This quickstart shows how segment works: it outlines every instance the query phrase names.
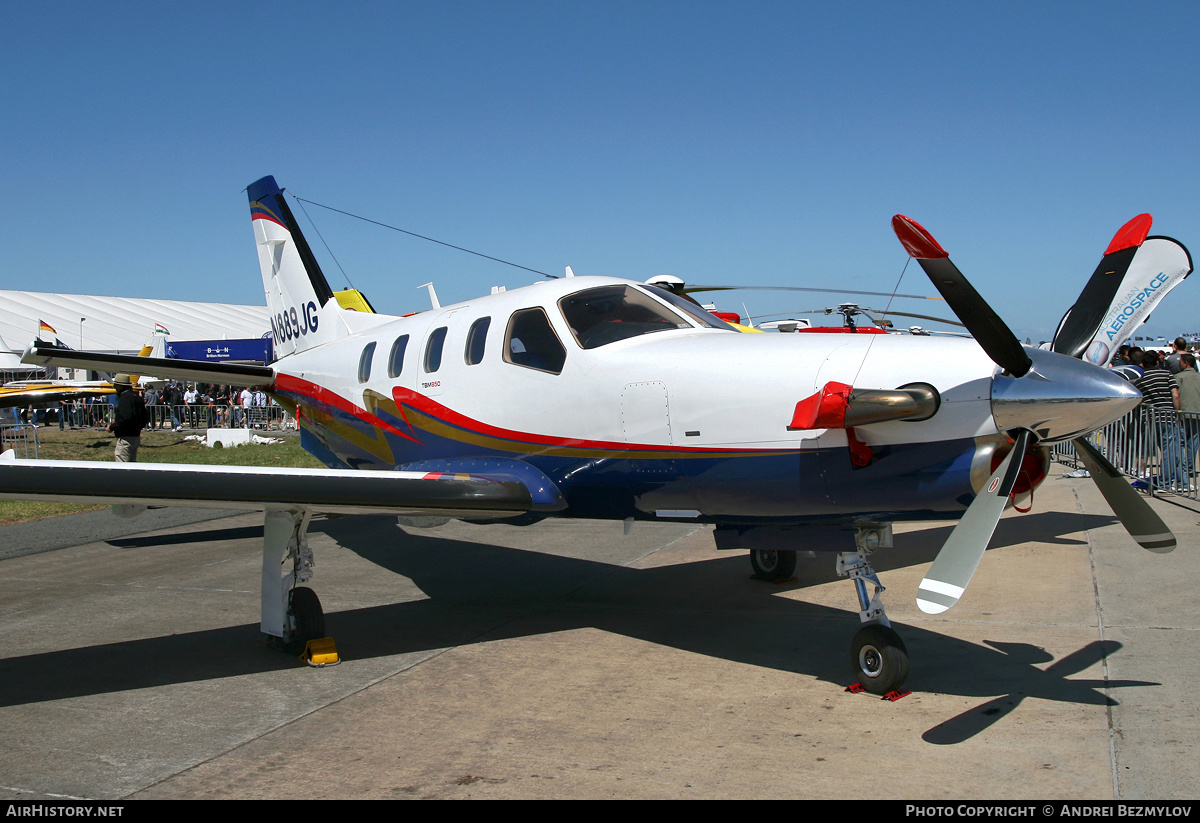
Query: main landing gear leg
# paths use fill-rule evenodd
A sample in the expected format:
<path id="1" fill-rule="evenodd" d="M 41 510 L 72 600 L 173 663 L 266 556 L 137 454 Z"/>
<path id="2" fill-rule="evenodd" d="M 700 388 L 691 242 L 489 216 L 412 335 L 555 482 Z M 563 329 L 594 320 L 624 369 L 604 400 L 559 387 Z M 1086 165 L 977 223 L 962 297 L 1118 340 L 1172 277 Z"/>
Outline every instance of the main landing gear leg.
<path id="1" fill-rule="evenodd" d="M 860 685 L 872 694 L 885 695 L 898 690 L 906 679 L 908 667 L 908 656 L 904 643 L 896 632 L 892 630 L 881 600 L 881 594 L 885 591 L 869 561 L 868 556 L 875 548 L 890 546 L 892 542 L 891 524 L 871 524 L 858 527 L 855 531 L 856 551 L 839 553 L 837 563 L 837 575 L 851 579 L 855 586 L 860 606 L 860 620 L 864 625 L 854 637 L 851 649 L 851 665 Z M 868 596 L 867 583 L 872 583 L 874 590 L 872 595 Z"/>
<path id="2" fill-rule="evenodd" d="M 306 533 L 312 511 L 305 509 L 266 512 L 264 526 L 261 602 L 261 630 L 266 634 L 280 639 L 285 649 L 299 653 L 308 642 L 325 636 L 324 617 L 319 600 L 312 589 L 300 585 L 312 578 L 313 556 L 307 544 Z"/>

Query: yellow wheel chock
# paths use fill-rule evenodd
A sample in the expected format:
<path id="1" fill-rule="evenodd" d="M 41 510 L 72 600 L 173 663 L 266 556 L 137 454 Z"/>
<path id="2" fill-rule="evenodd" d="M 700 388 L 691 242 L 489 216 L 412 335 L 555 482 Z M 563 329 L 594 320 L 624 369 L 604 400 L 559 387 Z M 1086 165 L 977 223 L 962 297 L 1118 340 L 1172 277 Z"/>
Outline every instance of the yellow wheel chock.
<path id="1" fill-rule="evenodd" d="M 337 651 L 335 642 L 332 637 L 307 641 L 303 652 L 299 658 L 309 666 L 320 667 L 335 665 L 341 662 Z"/>

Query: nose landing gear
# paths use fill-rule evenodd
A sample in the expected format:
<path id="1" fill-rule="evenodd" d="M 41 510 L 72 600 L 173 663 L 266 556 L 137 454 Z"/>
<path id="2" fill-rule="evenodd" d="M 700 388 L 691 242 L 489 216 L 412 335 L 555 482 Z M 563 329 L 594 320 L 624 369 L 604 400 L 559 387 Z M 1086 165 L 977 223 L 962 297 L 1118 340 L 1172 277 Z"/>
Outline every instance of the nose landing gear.
<path id="1" fill-rule="evenodd" d="M 837 575 L 843 577 L 849 577 L 855 585 L 860 607 L 860 620 L 865 624 L 856 634 L 852 641 L 850 657 L 852 670 L 860 686 L 871 694 L 886 695 L 900 690 L 908 674 L 908 654 L 904 642 L 891 627 L 882 603 L 881 594 L 885 591 L 867 557 L 875 548 L 892 546 L 892 534 L 890 525 L 869 524 L 855 529 L 856 551 L 839 553 L 837 563 Z M 873 584 L 874 591 L 868 597 L 867 582 Z"/>
<path id="2" fill-rule="evenodd" d="M 858 685 L 852 689 L 895 699 L 907 692 L 900 692 L 908 674 L 909 658 L 904 642 L 891 627 L 880 596 L 885 590 L 869 560 L 870 554 L 877 548 L 892 547 L 892 524 L 863 521 L 854 528 L 855 551 L 837 553 L 837 576 L 849 578 L 854 584 L 860 607 L 859 615 L 862 626 L 852 640 L 850 651 L 851 668 Z M 740 530 L 735 527 L 718 528 L 715 534 L 718 549 L 748 548 L 750 560 L 756 578 L 772 582 L 781 582 L 791 579 L 796 570 L 797 552 L 776 547 L 795 543 L 796 533 L 786 528 L 774 529 L 762 527 Z M 805 536 L 806 541 L 844 540 L 844 530 L 833 528 Z M 746 543 L 757 544 L 760 548 L 752 548 Z"/>

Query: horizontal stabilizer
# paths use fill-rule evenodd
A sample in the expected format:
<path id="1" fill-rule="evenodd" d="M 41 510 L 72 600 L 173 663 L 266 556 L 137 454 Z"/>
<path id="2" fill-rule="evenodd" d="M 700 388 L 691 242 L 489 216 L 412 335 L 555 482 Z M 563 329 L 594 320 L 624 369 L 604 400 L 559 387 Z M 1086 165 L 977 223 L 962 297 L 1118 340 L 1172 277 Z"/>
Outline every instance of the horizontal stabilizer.
<path id="1" fill-rule="evenodd" d="M 185 360 L 172 358 L 158 358 L 72 350 L 35 340 L 25 349 L 22 362 L 30 365 L 69 367 L 111 372 L 122 372 L 199 382 L 207 382 L 245 386 L 270 385 L 274 380 L 274 371 L 271 367 L 229 363 Z"/>
<path id="2" fill-rule="evenodd" d="M 0 499 L 154 505 L 255 510 L 286 510 L 306 507 L 318 512 L 356 514 L 438 515 L 449 517 L 505 517 L 527 512 L 531 506 L 530 493 L 522 483 L 499 481 L 465 475 L 392 471 L 268 468 L 13 459 L 11 450 L 0 459 Z"/>

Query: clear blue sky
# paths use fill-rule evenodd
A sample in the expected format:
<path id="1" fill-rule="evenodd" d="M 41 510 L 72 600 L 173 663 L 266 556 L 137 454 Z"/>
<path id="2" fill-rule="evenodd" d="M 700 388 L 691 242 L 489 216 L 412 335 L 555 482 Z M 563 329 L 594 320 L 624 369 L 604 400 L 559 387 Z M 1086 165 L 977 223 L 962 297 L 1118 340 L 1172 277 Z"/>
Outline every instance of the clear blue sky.
<path id="1" fill-rule="evenodd" d="M 1139 212 L 1155 215 L 1154 233 L 1175 237 L 1200 254 L 1197 148 L 1199 3 L 544 2 L 238 3 L 33 3 L 8 1 L 0 9 L 0 148 L 0 264 L 6 288 L 262 304 L 262 294 L 243 188 L 267 173 L 296 195 L 542 271 L 645 277 L 668 272 L 694 282 L 894 290 L 907 258 L 890 229 L 890 216 L 903 212 L 925 225 L 1021 338 L 1045 339 L 1081 289 L 1115 230 Z M 307 206 L 342 268 L 382 311 L 398 313 L 428 307 L 419 285 L 433 279 L 444 303 L 530 282 L 537 276 Z M 1145 328 L 1163 336 L 1200 330 L 1195 274 L 1171 295 Z M 839 296 L 745 293 L 719 297 L 720 308 L 757 313 L 821 307 Z M 297 209 L 330 281 L 339 288 L 346 280 Z M 936 294 L 914 263 L 899 284 L 900 292 Z M 893 307 L 928 313 L 931 304 L 903 301 Z"/>

